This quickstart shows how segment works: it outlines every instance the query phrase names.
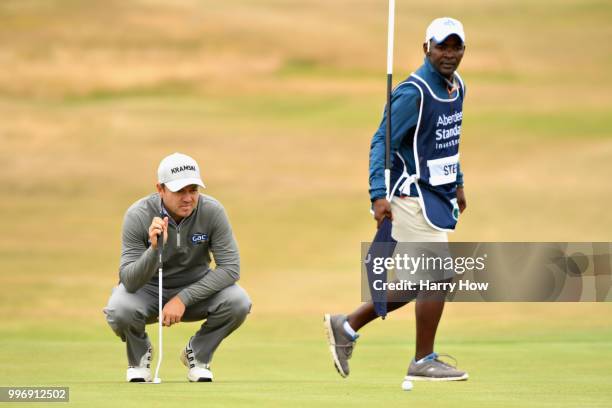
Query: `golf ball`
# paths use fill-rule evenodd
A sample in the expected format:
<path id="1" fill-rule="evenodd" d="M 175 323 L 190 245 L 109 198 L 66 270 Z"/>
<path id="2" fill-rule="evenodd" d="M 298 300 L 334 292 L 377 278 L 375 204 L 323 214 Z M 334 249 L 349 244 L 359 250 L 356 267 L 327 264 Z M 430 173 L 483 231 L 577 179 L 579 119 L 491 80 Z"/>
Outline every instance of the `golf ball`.
<path id="1" fill-rule="evenodd" d="M 402 390 L 407 391 L 409 391 L 413 389 L 413 384 L 412 382 L 408 380 L 404 380 L 401 386 Z"/>

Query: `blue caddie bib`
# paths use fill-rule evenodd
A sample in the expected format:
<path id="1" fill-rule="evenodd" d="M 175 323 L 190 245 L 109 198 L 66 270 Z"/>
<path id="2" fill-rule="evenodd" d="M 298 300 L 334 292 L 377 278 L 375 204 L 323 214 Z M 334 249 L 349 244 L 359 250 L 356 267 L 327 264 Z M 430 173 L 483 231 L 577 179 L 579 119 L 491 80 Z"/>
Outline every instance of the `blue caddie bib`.
<path id="1" fill-rule="evenodd" d="M 462 119 L 462 107 L 464 95 L 463 83 L 458 75 L 459 89 L 454 98 L 446 99 L 437 97 L 425 80 L 413 73 L 403 84 L 414 86 L 419 90 L 421 98 L 418 120 L 414 136 L 413 147 L 416 174 L 412 175 L 405 174 L 398 182 L 397 186 L 402 193 L 410 195 L 410 187 L 414 182 L 425 218 L 430 225 L 436 229 L 447 231 L 454 230 L 459 214 L 456 197 L 456 184 L 459 160 L 459 147 Z"/>

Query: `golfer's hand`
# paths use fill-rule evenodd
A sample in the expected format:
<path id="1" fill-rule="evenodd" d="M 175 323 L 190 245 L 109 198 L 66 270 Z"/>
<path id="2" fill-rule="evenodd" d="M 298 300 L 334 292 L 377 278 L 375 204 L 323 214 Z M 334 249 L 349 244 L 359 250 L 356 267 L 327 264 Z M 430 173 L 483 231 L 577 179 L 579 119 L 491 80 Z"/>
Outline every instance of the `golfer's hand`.
<path id="1" fill-rule="evenodd" d="M 461 213 L 463 213 L 467 206 L 464 189 L 463 186 L 457 188 L 456 192 L 457 198 L 457 204 Z"/>
<path id="2" fill-rule="evenodd" d="M 167 302 L 162 311 L 163 325 L 168 327 L 172 325 L 180 322 L 183 315 L 185 311 L 185 306 L 178 296 L 176 296 Z"/>
<path id="3" fill-rule="evenodd" d="M 149 235 L 149 240 L 153 248 L 157 250 L 158 236 L 163 230 L 164 236 L 164 242 L 167 242 L 168 234 L 168 221 L 169 223 L 168 217 L 164 217 L 163 221 L 161 217 L 154 217 L 148 231 Z"/>
<path id="4" fill-rule="evenodd" d="M 376 200 L 373 204 L 374 217 L 377 222 L 377 229 L 381 224 L 385 217 L 393 221 L 393 218 L 391 210 L 391 206 L 389 202 L 386 198 L 382 198 Z"/>

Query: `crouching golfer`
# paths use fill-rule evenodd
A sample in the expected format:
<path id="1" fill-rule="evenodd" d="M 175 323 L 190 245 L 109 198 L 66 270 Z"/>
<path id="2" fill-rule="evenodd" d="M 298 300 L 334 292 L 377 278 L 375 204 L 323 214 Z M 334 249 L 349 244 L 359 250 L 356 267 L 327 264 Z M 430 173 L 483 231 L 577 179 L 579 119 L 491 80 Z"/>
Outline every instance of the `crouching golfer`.
<path id="1" fill-rule="evenodd" d="M 159 254 L 158 235 L 163 233 L 163 309 L 161 318 L 164 326 L 171 326 L 182 321 L 205 321 L 181 352 L 181 360 L 188 369 L 187 378 L 193 382 L 210 382 L 213 378 L 210 365 L 214 352 L 221 342 L 242 324 L 250 310 L 251 302 L 246 292 L 236 283 L 240 275 L 239 252 L 226 214 L 221 204 L 213 198 L 199 193 L 199 187 L 204 187 L 196 160 L 183 154 L 175 153 L 163 159 L 158 168 L 157 192 L 139 200 L 126 211 L 122 233 L 122 249 L 119 273 L 119 284 L 115 287 L 104 311 L 108 323 L 115 333 L 126 343 L 128 363 L 127 382 L 148 382 L 152 380 L 151 372 L 152 348 L 144 325 L 156 322 L 158 318 L 158 260 Z M 214 256 L 216 268 L 210 269 L 211 252 Z"/>
<path id="2" fill-rule="evenodd" d="M 373 136 L 370 153 L 370 194 L 375 218 L 380 226 L 385 217 L 392 219 L 392 237 L 399 242 L 447 242 L 447 231 L 454 230 L 458 215 L 466 206 L 462 174 L 459 168 L 459 143 L 462 118 L 462 105 L 465 93 L 464 83 L 456 72 L 465 51 L 465 36 L 461 22 L 448 18 L 440 18 L 433 21 L 427 29 L 423 50 L 425 55 L 424 64 L 405 81 L 396 87 L 392 95 L 391 125 L 391 151 L 393 163 L 391 181 L 393 194 L 391 203 L 385 198 L 384 165 L 386 116 Z M 448 381 L 468 379 L 467 373 L 444 361 L 434 351 L 434 340 L 444 306 L 443 295 L 433 302 L 431 292 L 413 291 L 396 300 L 393 293 L 388 292 L 389 310 L 394 310 L 416 298 L 416 353 L 408 367 L 406 380 Z M 339 373 L 344 377 L 349 376 L 349 362 L 360 328 L 378 317 L 372 301 L 362 305 L 348 315 L 325 315 L 325 324 L 334 363 Z"/>

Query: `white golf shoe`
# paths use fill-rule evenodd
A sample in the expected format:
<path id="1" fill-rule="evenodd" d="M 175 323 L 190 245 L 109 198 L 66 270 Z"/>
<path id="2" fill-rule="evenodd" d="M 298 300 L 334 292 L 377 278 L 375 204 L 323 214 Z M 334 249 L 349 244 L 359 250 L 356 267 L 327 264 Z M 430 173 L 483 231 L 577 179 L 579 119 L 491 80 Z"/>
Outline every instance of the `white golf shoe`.
<path id="1" fill-rule="evenodd" d="M 181 362 L 188 368 L 188 372 L 187 377 L 190 382 L 213 382 L 213 375 L 210 369 L 210 365 L 198 362 L 195 357 L 193 350 L 191 347 L 191 338 L 186 347 L 182 350 L 181 357 Z"/>
<path id="2" fill-rule="evenodd" d="M 126 378 L 127 382 L 151 382 L 152 380 L 151 370 L 150 367 L 152 359 L 152 347 L 149 347 L 147 351 L 143 356 L 140 361 L 139 366 L 129 366 L 126 373 Z"/>

